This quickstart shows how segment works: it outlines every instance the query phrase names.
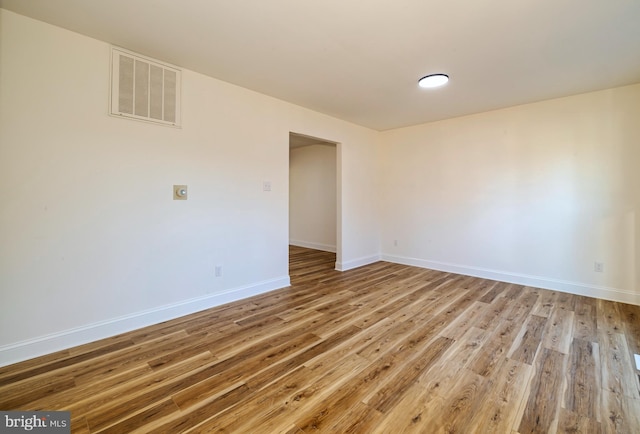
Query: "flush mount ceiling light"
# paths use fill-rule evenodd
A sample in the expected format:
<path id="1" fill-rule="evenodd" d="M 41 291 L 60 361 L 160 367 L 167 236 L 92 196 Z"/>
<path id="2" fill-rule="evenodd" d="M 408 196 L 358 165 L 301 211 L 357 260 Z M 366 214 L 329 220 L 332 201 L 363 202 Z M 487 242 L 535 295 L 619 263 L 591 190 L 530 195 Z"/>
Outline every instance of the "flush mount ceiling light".
<path id="1" fill-rule="evenodd" d="M 431 74 L 421 78 L 418 82 L 419 86 L 423 88 L 432 88 L 441 86 L 447 83 L 449 79 L 448 75 L 439 73 L 437 74 Z"/>

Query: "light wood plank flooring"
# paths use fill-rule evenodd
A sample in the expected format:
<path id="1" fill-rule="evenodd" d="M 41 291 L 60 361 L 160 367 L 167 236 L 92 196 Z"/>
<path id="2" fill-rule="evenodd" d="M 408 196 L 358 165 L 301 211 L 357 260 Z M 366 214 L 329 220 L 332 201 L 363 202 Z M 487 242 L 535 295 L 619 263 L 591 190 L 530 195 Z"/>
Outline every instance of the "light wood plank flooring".
<path id="1" fill-rule="evenodd" d="M 334 254 L 291 247 L 291 287 L 219 307 L 182 318 L 0 369 L 0 409 L 71 410 L 73 433 L 185 432 L 282 433 L 330 432 L 335 433 L 640 433 L 640 381 L 631 358 L 640 351 L 640 307 L 382 262 L 341 273 L 333 271 Z"/>

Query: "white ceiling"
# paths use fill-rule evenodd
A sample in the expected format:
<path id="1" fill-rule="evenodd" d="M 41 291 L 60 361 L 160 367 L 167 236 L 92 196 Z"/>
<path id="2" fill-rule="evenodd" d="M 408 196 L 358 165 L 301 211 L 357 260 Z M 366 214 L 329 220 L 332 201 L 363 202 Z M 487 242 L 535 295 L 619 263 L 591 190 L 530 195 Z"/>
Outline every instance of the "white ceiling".
<path id="1" fill-rule="evenodd" d="M 331 0 L 0 0 L 0 6 L 113 44 L 342 119 L 378 130 L 384 130 L 536 101 L 640 82 L 640 0 L 395 0 L 344 1 Z M 447 72 L 452 80 L 443 88 L 429 90 L 417 87 L 418 78 L 434 72 Z"/>

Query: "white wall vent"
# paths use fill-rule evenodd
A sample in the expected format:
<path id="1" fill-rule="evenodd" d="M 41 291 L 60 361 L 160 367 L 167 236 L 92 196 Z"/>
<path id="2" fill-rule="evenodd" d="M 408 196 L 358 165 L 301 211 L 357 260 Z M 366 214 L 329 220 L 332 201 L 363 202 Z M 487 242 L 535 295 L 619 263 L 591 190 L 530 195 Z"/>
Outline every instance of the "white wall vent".
<path id="1" fill-rule="evenodd" d="M 181 71 L 175 67 L 128 51 L 120 48 L 112 47 L 111 95 L 110 114 L 116 116 L 156 123 L 177 127 L 181 126 L 180 106 L 181 88 Z"/>

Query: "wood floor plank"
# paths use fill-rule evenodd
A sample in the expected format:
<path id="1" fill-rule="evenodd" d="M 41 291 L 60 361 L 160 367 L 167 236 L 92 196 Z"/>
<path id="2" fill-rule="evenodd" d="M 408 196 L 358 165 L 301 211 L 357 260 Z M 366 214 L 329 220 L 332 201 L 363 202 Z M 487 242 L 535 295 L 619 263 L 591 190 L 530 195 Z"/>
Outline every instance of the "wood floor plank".
<path id="1" fill-rule="evenodd" d="M 486 377 L 491 375 L 493 371 L 505 362 L 507 354 L 523 328 L 526 316 L 533 307 L 538 297 L 538 294 L 524 293 L 517 300 L 521 303 L 514 303 L 510 308 L 506 308 L 497 316 L 495 320 L 498 324 L 485 345 L 484 351 L 475 356 L 469 365 L 469 369 L 478 374 Z"/>
<path id="2" fill-rule="evenodd" d="M 548 317 L 551 315 L 557 295 L 556 291 L 541 291 L 540 297 L 536 303 L 532 312 L 535 315 L 544 317 Z"/>
<path id="3" fill-rule="evenodd" d="M 198 406 L 185 413 L 179 414 L 178 417 L 170 418 L 162 425 L 154 429 L 156 432 L 171 433 L 179 433 L 189 431 L 193 426 L 207 421 L 218 414 L 237 405 L 241 401 L 253 395 L 253 392 L 244 384 L 238 384 L 209 401 L 204 401 Z"/>
<path id="4" fill-rule="evenodd" d="M 269 347 L 238 364 L 236 360 L 231 360 L 218 374 L 209 376 L 209 377 L 189 387 L 183 389 L 172 395 L 173 400 L 182 410 L 199 402 L 240 381 L 247 375 L 247 371 L 256 373 L 299 351 L 320 340 L 320 338 L 310 333 L 300 336 L 296 339 L 276 347 Z"/>
<path id="5" fill-rule="evenodd" d="M 121 350 L 112 352 L 108 358 L 94 359 L 81 364 L 76 364 L 77 368 L 68 371 L 74 376 L 75 381 L 79 384 L 84 384 L 90 382 L 100 381 L 99 380 L 144 364 L 149 358 L 153 358 L 166 353 L 174 352 L 183 350 L 188 344 L 186 339 L 188 335 L 185 331 L 179 331 L 146 341 Z"/>
<path id="6" fill-rule="evenodd" d="M 505 290 L 503 296 L 508 299 L 510 300 L 514 300 L 520 296 L 525 289 L 525 286 L 521 285 L 513 284 L 512 282 Z"/>
<path id="7" fill-rule="evenodd" d="M 522 434 L 535 433 L 546 433 L 555 431 L 557 427 L 557 420 L 560 407 L 566 359 L 567 355 L 551 349 L 542 348 L 540 353 L 535 362 L 535 373 L 532 379 L 532 383 L 522 418 L 519 425 L 518 432 Z"/>
<path id="8" fill-rule="evenodd" d="M 259 373 L 248 378 L 246 383 L 253 389 L 258 389 L 284 375 L 290 370 L 296 368 L 323 353 L 335 347 L 361 331 L 360 329 L 351 326 L 340 330 L 331 336 L 323 340 L 290 358 L 286 359 L 271 366 L 267 369 Z"/>
<path id="9" fill-rule="evenodd" d="M 424 432 L 427 426 L 430 432 L 444 432 L 444 426 L 437 421 L 445 411 L 446 402 L 444 397 L 454 388 L 466 371 L 464 366 L 480 348 L 489 332 L 481 329 L 470 328 L 465 335 L 451 345 L 434 366 L 424 372 L 410 388 L 406 391 L 398 402 L 380 422 L 374 432 L 394 433 L 407 432 Z M 473 378 L 476 374 L 470 373 Z"/>
<path id="10" fill-rule="evenodd" d="M 351 355 L 342 359 L 342 365 L 329 365 L 319 362 L 296 369 L 293 375 L 287 374 L 264 388 L 249 401 L 242 403 L 215 420 L 209 421 L 202 425 L 201 430 L 215 429 L 230 432 L 249 432 L 244 427 L 249 426 L 260 426 L 263 432 L 281 432 L 289 430 L 295 420 L 304 410 L 325 403 L 330 395 L 336 392 L 351 374 L 357 374 L 367 365 L 367 361 L 355 355 Z"/>
<path id="11" fill-rule="evenodd" d="M 444 322 L 435 320 L 440 316 L 433 313 L 452 312 L 459 310 L 463 310 L 467 304 L 466 299 L 463 294 L 455 294 L 449 298 L 441 297 L 438 302 L 431 303 L 423 308 L 412 310 L 410 305 L 405 312 L 400 315 L 392 315 L 391 318 L 402 319 L 395 326 L 391 328 L 383 335 L 370 341 L 367 346 L 358 351 L 359 355 L 370 360 L 374 360 L 389 351 L 398 346 L 400 342 L 412 333 L 418 328 L 431 328 L 430 333 L 435 334 L 445 327 Z"/>
<path id="12" fill-rule="evenodd" d="M 556 298 L 554 305 L 555 305 L 555 308 L 569 312 L 575 312 L 575 306 L 577 298 L 575 295 L 564 292 L 558 292 Z"/>
<path id="13" fill-rule="evenodd" d="M 548 318 L 535 315 L 530 315 L 528 319 L 515 339 L 508 355 L 509 358 L 531 365 L 539 348 L 546 323 Z"/>
<path id="14" fill-rule="evenodd" d="M 24 407 L 41 396 L 46 395 L 51 395 L 74 388 L 76 384 L 74 380 L 71 376 L 59 378 L 57 381 L 49 382 L 41 386 L 35 386 L 19 391 L 14 390 L 9 393 L 4 394 L 0 399 L 0 408 L 4 410 L 19 409 Z"/>
<path id="15" fill-rule="evenodd" d="M 599 434 L 603 432 L 602 424 L 596 420 L 577 415 L 577 414 L 563 408 L 561 408 L 559 417 L 557 433 L 560 434 Z"/>
<path id="16" fill-rule="evenodd" d="M 379 423 L 382 418 L 382 414 L 369 406 L 360 402 L 356 402 L 353 406 L 348 408 L 340 414 L 335 422 L 327 431 L 331 433 L 342 433 L 346 434 L 365 433 L 372 433 Z"/>
<path id="17" fill-rule="evenodd" d="M 96 389 L 91 397 L 73 402 L 64 408 L 74 414 L 86 416 L 88 418 L 94 418 L 99 414 L 104 416 L 105 422 L 111 418 L 115 420 L 125 416 L 128 412 L 132 413 L 153 403 L 156 398 L 164 399 L 168 395 L 167 391 L 180 387 L 181 380 L 189 378 L 196 379 L 206 375 L 208 369 L 216 365 L 216 359 L 209 353 L 203 353 L 180 362 L 168 369 L 153 371 L 132 380 L 104 390 Z M 184 382 L 189 385 L 189 380 Z"/>
<path id="18" fill-rule="evenodd" d="M 155 404 L 144 410 L 114 424 L 105 429 L 98 431 L 102 434 L 116 434 L 127 433 L 144 426 L 151 420 L 154 420 L 167 414 L 177 413 L 179 409 L 171 399 L 166 399 Z"/>
<path id="19" fill-rule="evenodd" d="M 589 419 L 599 420 L 600 416 L 599 411 L 599 404 L 601 400 L 600 357 L 598 344 L 592 342 L 579 339 L 574 339 L 571 346 L 570 352 L 570 356 L 566 379 L 567 386 L 565 394 L 563 407 L 575 414 L 582 417 Z"/>
<path id="20" fill-rule="evenodd" d="M 528 288 L 524 288 L 518 297 L 512 300 L 509 300 L 508 307 L 499 313 L 499 317 L 507 321 L 518 323 L 522 323 L 532 311 L 539 297 L 539 291 Z"/>
<path id="21" fill-rule="evenodd" d="M 623 330 L 628 346 L 631 360 L 634 361 L 634 354 L 640 355 L 640 306 L 619 303 L 618 308 L 619 306 L 619 311 L 623 320 Z M 640 376 L 640 371 L 637 372 Z"/>
<path id="22" fill-rule="evenodd" d="M 103 355 L 112 353 L 112 352 L 135 345 L 132 341 L 126 340 L 108 345 L 89 352 L 80 354 L 73 356 L 63 357 L 59 359 L 54 359 L 49 362 L 41 364 L 37 364 L 33 367 L 28 369 L 24 369 L 18 364 L 15 374 L 8 370 L 5 375 L 0 378 L 0 387 L 28 378 L 31 378 L 38 375 L 45 374 L 64 368 L 72 369 L 82 362 L 89 362 Z"/>
<path id="23" fill-rule="evenodd" d="M 467 332 L 456 340 L 435 366 L 440 370 L 434 378 L 444 387 L 445 381 L 448 376 L 447 371 L 455 372 L 455 369 L 449 369 L 447 365 L 450 361 L 455 360 L 456 364 L 467 369 L 471 363 L 476 359 L 478 355 L 485 352 L 485 345 L 491 336 L 491 332 L 474 327 L 470 327 Z"/>
<path id="24" fill-rule="evenodd" d="M 228 406 L 215 417 L 210 417 L 199 425 L 185 431 L 194 433 L 207 432 L 247 432 L 244 427 L 256 426 L 256 419 L 262 419 L 266 413 L 271 417 L 270 422 L 273 423 L 280 413 L 286 411 L 288 406 L 301 396 L 300 391 L 317 379 L 306 366 L 300 366 L 262 389 L 260 394 L 256 389 L 249 398 L 233 406 Z M 287 431 L 292 427 L 292 423 L 284 421 Z M 213 416 L 216 413 L 209 413 Z"/>
<path id="25" fill-rule="evenodd" d="M 604 330 L 599 330 L 599 336 L 601 363 L 603 369 L 602 380 L 602 388 L 607 391 L 626 396 L 633 399 L 640 399 L 640 386 L 638 380 L 638 376 L 632 371 L 634 363 L 630 357 L 626 339 L 621 333 L 608 333 Z"/>
<path id="26" fill-rule="evenodd" d="M 483 318 L 488 308 L 488 304 L 477 301 L 474 301 L 465 312 L 449 323 L 447 327 L 440 332 L 441 336 L 447 337 L 455 340 L 461 338 L 469 329 L 471 327 L 475 326 L 479 318 Z"/>
<path id="27" fill-rule="evenodd" d="M 487 303 L 491 303 L 496 297 L 502 293 L 508 284 L 501 282 L 491 282 L 494 284 L 490 288 L 479 300 L 480 302 Z"/>
<path id="28" fill-rule="evenodd" d="M 621 303 L 616 303 L 611 301 L 598 299 L 596 302 L 597 308 L 597 328 L 609 334 L 618 333 L 622 333 L 624 327 L 623 318 L 620 312 L 620 307 Z"/>
<path id="29" fill-rule="evenodd" d="M 640 307 L 553 291 L 380 261 L 345 272 L 334 271 L 336 254 L 297 247 L 290 247 L 291 286 L 6 367 L 0 367 L 0 409 L 71 411 L 73 434 L 128 433 L 278 432 L 296 434 L 312 432 L 367 433 L 592 433 L 640 433 L 640 381 L 632 357 L 640 348 Z"/>
<path id="30" fill-rule="evenodd" d="M 404 393 L 424 371 L 428 370 L 434 363 L 451 345 L 454 341 L 451 339 L 443 337 L 437 337 L 421 352 L 407 363 L 403 363 L 402 369 L 386 382 L 383 386 L 378 388 L 372 396 L 364 399 L 365 403 L 383 413 L 387 412 L 390 408 L 394 406 Z"/>
<path id="31" fill-rule="evenodd" d="M 544 336 L 542 340 L 542 346 L 565 354 L 569 353 L 573 335 L 574 315 L 573 311 L 568 312 L 560 308 L 554 307 L 548 321 L 546 322 Z"/>
<path id="32" fill-rule="evenodd" d="M 573 337 L 579 339 L 592 342 L 597 342 L 597 327 L 596 304 L 596 300 L 594 299 L 583 297 L 577 297 L 575 304 L 574 318 Z"/>
<path id="33" fill-rule="evenodd" d="M 95 382 L 82 384 L 70 389 L 56 393 L 42 395 L 37 399 L 26 405 L 20 407 L 23 409 L 40 410 L 64 410 L 69 409 L 78 403 L 95 399 L 98 391 L 99 393 L 123 386 L 153 372 L 151 368 L 146 364 L 142 364 L 127 371 L 122 372 Z M 197 360 L 198 365 L 213 360 L 213 356 L 207 353 L 203 353 Z"/>
<path id="34" fill-rule="evenodd" d="M 281 407 L 277 418 L 267 415 L 260 421 L 260 425 L 264 426 L 267 432 L 276 432 L 280 431 L 279 427 L 287 427 L 292 420 L 296 427 L 303 432 L 318 431 L 326 431 L 336 419 L 342 416 L 344 408 L 350 408 L 359 402 L 359 398 L 362 391 L 357 388 L 352 378 L 361 378 L 370 362 L 355 355 L 352 355 L 344 359 L 346 363 L 344 367 L 335 366 L 331 368 L 322 362 L 310 365 L 310 371 L 327 372 L 311 385 L 298 392 L 288 406 L 286 414 Z"/>
<path id="35" fill-rule="evenodd" d="M 90 430 L 88 426 L 84 417 L 76 418 L 74 419 L 72 416 L 71 425 L 71 431 L 75 434 L 90 434 Z"/>
<path id="36" fill-rule="evenodd" d="M 41 366 L 46 365 L 49 363 L 65 359 L 73 355 L 72 353 L 73 348 L 52 353 L 38 357 L 18 363 L 15 363 L 0 367 L 0 387 L 4 384 L 8 384 L 26 378 L 30 378 L 32 374 L 27 374 L 21 377 L 15 377 L 19 374 Z M 98 345 L 103 345 L 102 341 L 97 341 Z M 7 377 L 11 377 L 7 380 L 2 380 Z"/>
<path id="37" fill-rule="evenodd" d="M 463 289 L 468 289 L 476 294 L 481 297 L 483 297 L 489 292 L 496 286 L 498 282 L 492 280 L 484 279 L 475 279 L 467 282 Z"/>
<path id="38" fill-rule="evenodd" d="M 441 390 L 442 398 L 434 408 L 429 408 L 421 415 L 420 428 L 433 427 L 433 432 L 469 432 L 472 427 L 473 416 L 479 411 L 483 402 L 487 395 L 491 383 L 488 379 L 463 368 L 453 384 L 448 390 Z"/>
<path id="39" fill-rule="evenodd" d="M 273 326 L 265 326 L 263 322 L 260 326 L 252 325 L 234 335 L 227 336 L 237 336 L 237 339 L 215 339 L 213 344 L 209 347 L 212 352 L 216 354 L 218 358 L 227 358 L 235 355 L 240 352 L 249 350 L 250 348 L 267 343 L 271 346 L 277 346 L 285 342 L 291 341 L 301 335 L 307 334 L 316 331 L 318 327 L 328 321 L 327 317 L 313 313 L 297 320 L 278 323 L 278 327 L 274 330 Z"/>
<path id="40" fill-rule="evenodd" d="M 605 428 L 604 432 L 617 434 L 628 433 L 635 433 L 639 432 L 640 422 L 640 400 L 629 398 L 623 395 L 605 390 L 603 390 L 602 409 L 602 424 Z"/>
<path id="41" fill-rule="evenodd" d="M 483 314 L 479 316 L 478 320 L 475 324 L 476 327 L 486 330 L 493 330 L 497 327 L 499 323 L 500 314 L 502 313 L 509 307 L 510 303 L 508 299 L 503 297 L 500 297 L 492 303 L 487 305 L 483 312 Z"/>
<path id="42" fill-rule="evenodd" d="M 518 405 L 522 400 L 526 392 L 524 385 L 530 381 L 533 374 L 533 368 L 529 365 L 509 358 L 502 367 L 501 371 L 495 382 L 491 383 L 486 396 L 477 412 L 475 412 L 468 426 L 468 432 L 480 434 L 489 433 L 508 433 L 516 423 L 518 415 Z"/>
<path id="43" fill-rule="evenodd" d="M 470 362 L 469 369 L 479 375 L 486 377 L 492 376 L 493 374 L 506 360 L 507 353 L 520 329 L 523 325 L 505 321 L 493 332 L 489 336 L 482 352 L 477 353 L 475 357 Z"/>

